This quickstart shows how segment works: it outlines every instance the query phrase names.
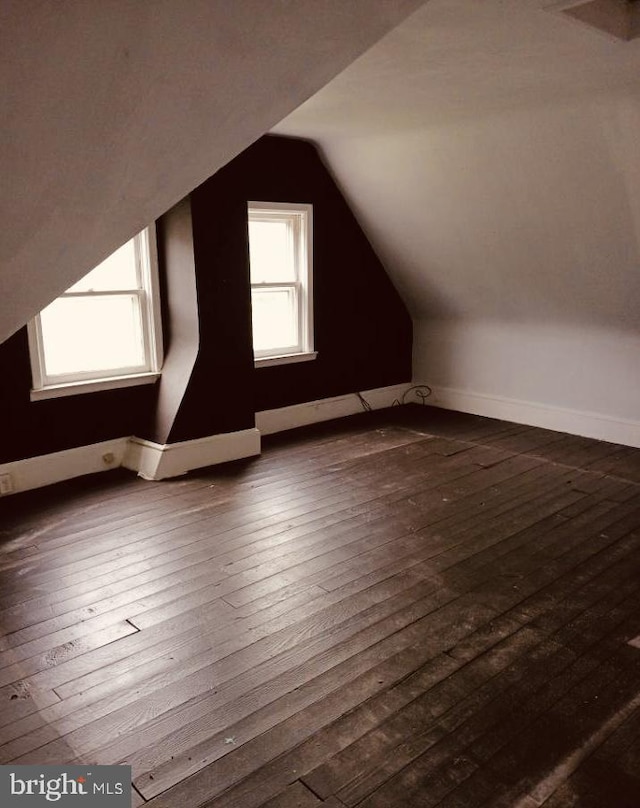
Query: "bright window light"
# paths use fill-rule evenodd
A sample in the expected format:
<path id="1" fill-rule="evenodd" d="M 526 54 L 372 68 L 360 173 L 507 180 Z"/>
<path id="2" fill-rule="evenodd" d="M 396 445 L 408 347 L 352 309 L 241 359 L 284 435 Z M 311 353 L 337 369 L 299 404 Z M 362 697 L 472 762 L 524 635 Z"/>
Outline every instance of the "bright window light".
<path id="1" fill-rule="evenodd" d="M 136 295 L 98 295 L 90 297 L 60 297 L 40 313 L 44 357 L 47 374 L 52 377 L 78 373 L 104 372 L 122 368 L 146 367 L 141 312 Z"/>
<path id="2" fill-rule="evenodd" d="M 101 381 L 158 372 L 161 361 L 161 347 L 157 285 L 157 264 L 155 242 L 149 230 L 145 230 L 117 250 L 43 310 L 29 325 L 29 335 L 34 385 L 34 391 L 67 385 L 75 387 L 82 383 Z"/>
<path id="3" fill-rule="evenodd" d="M 254 356 L 258 359 L 307 353 L 313 350 L 311 248 L 312 205 L 251 202 L 248 207 L 249 248 Z"/>

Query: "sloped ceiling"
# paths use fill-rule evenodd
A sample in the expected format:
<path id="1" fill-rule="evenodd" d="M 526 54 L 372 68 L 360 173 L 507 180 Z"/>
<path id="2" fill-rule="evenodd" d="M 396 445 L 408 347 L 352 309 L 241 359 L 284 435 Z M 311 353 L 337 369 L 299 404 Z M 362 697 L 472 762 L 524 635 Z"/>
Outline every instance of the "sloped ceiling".
<path id="1" fill-rule="evenodd" d="M 417 321 L 430 318 L 570 325 L 638 332 L 640 323 L 640 41 L 621 42 L 547 8 L 538 0 L 432 0 L 273 129 L 277 133 L 307 137 L 319 142 L 338 180 Z"/>
<path id="2" fill-rule="evenodd" d="M 0 60 L 3 82 L 0 162 L 2 227 L 0 250 L 0 342 L 100 260 L 183 197 L 322 86 L 424 1 L 410 0 L 134 0 L 4 0 L 0 6 Z"/>

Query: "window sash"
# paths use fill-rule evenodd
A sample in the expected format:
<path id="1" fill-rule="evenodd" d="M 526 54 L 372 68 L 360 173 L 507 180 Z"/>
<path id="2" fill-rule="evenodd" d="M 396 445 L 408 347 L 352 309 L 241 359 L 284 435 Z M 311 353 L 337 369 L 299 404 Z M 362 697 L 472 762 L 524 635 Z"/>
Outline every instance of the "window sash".
<path id="1" fill-rule="evenodd" d="M 256 359 L 306 353 L 313 350 L 312 273 L 312 206 L 307 204 L 248 202 L 248 217 L 251 222 L 285 222 L 289 228 L 294 269 L 295 280 L 271 281 L 265 282 L 251 281 L 252 298 L 254 290 L 290 289 L 294 298 L 295 314 L 295 326 L 297 333 L 297 341 L 293 344 L 261 349 L 254 346 L 254 355 Z"/>
<path id="2" fill-rule="evenodd" d="M 139 287 L 135 287 L 131 288 L 122 288 L 98 291 L 90 290 L 82 292 L 66 292 L 60 295 L 55 299 L 92 298 L 106 297 L 124 295 L 143 297 L 145 293 L 145 290 Z"/>
<path id="3" fill-rule="evenodd" d="M 159 371 L 162 359 L 162 346 L 159 297 L 157 278 L 157 258 L 155 238 L 147 229 L 134 238 L 137 287 L 63 292 L 57 299 L 97 299 L 125 297 L 135 300 L 139 322 L 143 362 L 138 364 L 55 373 L 47 370 L 45 343 L 41 314 L 36 315 L 28 326 L 34 391 L 82 382 L 103 381 Z"/>
<path id="4" fill-rule="evenodd" d="M 299 282 L 263 283 L 251 284 L 252 300 L 254 291 L 263 292 L 287 290 L 291 293 L 293 315 L 292 324 L 296 339 L 291 342 L 278 345 L 268 348 L 254 349 L 255 357 L 270 357 L 304 352 L 304 311 L 302 291 L 302 284 Z"/>

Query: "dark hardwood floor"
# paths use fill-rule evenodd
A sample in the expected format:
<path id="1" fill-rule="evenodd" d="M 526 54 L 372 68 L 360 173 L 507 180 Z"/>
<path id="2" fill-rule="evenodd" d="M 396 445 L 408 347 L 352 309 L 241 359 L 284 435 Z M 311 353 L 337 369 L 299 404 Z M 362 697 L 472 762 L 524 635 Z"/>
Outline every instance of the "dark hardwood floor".
<path id="1" fill-rule="evenodd" d="M 411 405 L 269 439 L 261 457 L 156 484 L 117 471 L 3 499 L 0 541 L 0 763 L 125 763 L 133 766 L 134 804 L 162 808 L 410 807 L 637 808 L 640 804 L 640 638 L 640 558 L 640 450 L 472 416 Z"/>

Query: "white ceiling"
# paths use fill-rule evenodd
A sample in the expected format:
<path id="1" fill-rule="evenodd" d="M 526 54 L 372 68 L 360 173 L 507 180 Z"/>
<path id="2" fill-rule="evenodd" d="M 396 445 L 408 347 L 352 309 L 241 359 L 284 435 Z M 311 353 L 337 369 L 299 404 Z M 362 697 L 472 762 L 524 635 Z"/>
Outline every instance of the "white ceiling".
<path id="1" fill-rule="evenodd" d="M 0 62 L 2 69 L 0 157 L 2 234 L 0 242 L 0 342 L 103 258 L 178 201 L 318 89 L 424 1 L 418 0 L 217 0 L 4 0 L 0 4 Z"/>
<path id="2" fill-rule="evenodd" d="M 551 10 L 556 4 L 547 0 L 431 0 L 386 36 L 273 130 L 318 138 L 378 134 L 431 126 L 539 104 L 560 103 L 597 92 L 638 91 L 640 79 L 640 41 L 623 42 Z"/>
<path id="3" fill-rule="evenodd" d="M 464 318 L 586 324 L 637 331 L 640 299 L 640 39 L 626 44 L 547 9 L 543 0 L 329 0 L 233 0 L 110 0 L 5 0 L 0 6 L 0 54 L 3 76 L 0 164 L 3 234 L 0 243 L 0 341 L 137 230 L 154 219 L 270 127 L 276 132 L 307 137 L 320 143 L 340 184 L 416 318 Z"/>
<path id="4" fill-rule="evenodd" d="M 463 318 L 564 323 L 638 331 L 640 309 L 640 41 L 621 42 L 553 11 L 537 0 L 431 0 L 274 128 L 274 132 L 316 139 L 364 227 L 416 318 Z"/>

